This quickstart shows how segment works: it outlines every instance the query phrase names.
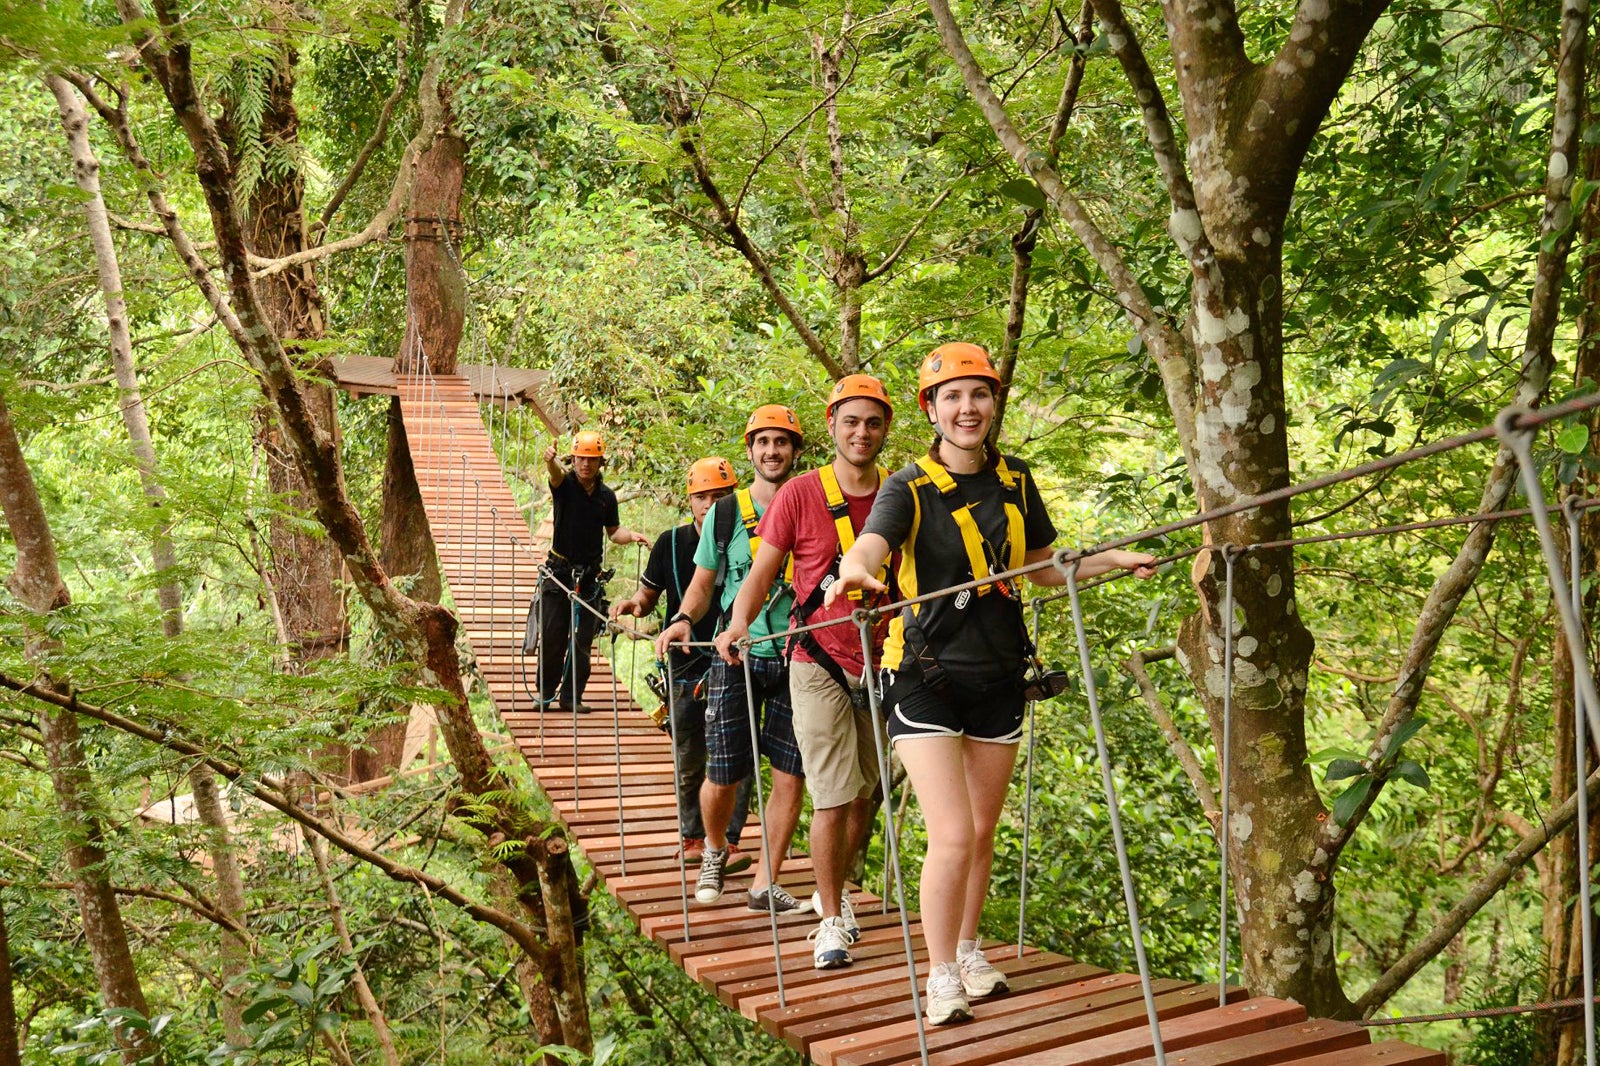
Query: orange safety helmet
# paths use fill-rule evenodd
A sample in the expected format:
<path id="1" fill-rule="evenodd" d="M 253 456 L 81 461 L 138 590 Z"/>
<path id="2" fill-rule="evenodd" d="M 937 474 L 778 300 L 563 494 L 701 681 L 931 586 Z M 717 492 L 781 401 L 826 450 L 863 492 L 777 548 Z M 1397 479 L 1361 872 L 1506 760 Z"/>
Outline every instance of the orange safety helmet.
<path id="1" fill-rule="evenodd" d="M 695 461 L 689 468 L 687 478 L 687 491 L 689 495 L 715 490 L 736 488 L 738 483 L 732 464 L 727 459 L 717 456 L 711 456 Z"/>
<path id="2" fill-rule="evenodd" d="M 575 457 L 584 457 L 605 458 L 605 447 L 602 435 L 594 431 L 585 431 L 574 434 L 571 455 Z"/>
<path id="3" fill-rule="evenodd" d="M 794 435 L 797 447 L 803 444 L 804 436 L 795 413 L 789 407 L 778 404 L 767 404 L 756 408 L 749 417 L 744 435 L 747 445 L 752 435 L 764 429 L 778 429 L 787 431 Z"/>
<path id="4" fill-rule="evenodd" d="M 892 418 L 893 406 L 881 381 L 876 377 L 865 374 L 852 374 L 840 379 L 835 385 L 829 397 L 826 409 L 827 416 L 831 418 L 834 410 L 838 405 L 852 399 L 865 398 L 876 401 L 884 406 L 886 415 Z"/>
<path id="5" fill-rule="evenodd" d="M 979 345 L 965 342 L 950 342 L 937 347 L 923 360 L 918 373 L 918 399 L 920 408 L 927 414 L 932 391 L 945 382 L 970 377 L 989 380 L 998 391 L 1002 383 L 998 372 L 988 352 Z"/>

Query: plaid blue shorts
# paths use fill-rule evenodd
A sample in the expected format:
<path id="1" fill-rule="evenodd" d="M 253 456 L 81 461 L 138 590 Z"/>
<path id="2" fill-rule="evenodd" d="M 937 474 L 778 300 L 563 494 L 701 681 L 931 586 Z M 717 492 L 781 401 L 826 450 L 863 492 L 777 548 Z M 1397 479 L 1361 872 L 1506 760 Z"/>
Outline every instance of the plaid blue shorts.
<path id="1" fill-rule="evenodd" d="M 711 665 L 706 715 L 707 777 L 716 785 L 734 785 L 753 772 L 755 761 L 751 746 L 750 708 L 746 693 L 744 665 L 731 666 L 719 657 Z M 793 729 L 787 663 L 780 657 L 748 656 L 759 729 L 759 749 L 775 770 L 803 777 L 803 764 Z"/>

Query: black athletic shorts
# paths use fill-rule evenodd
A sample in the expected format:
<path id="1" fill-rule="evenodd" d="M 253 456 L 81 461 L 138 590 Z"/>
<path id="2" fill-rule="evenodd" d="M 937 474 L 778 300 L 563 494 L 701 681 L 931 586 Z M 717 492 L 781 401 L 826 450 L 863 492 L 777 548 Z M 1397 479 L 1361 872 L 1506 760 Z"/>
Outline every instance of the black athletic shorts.
<path id="1" fill-rule="evenodd" d="M 964 736 L 978 741 L 1015 745 L 1021 741 L 1025 705 L 1022 681 L 1016 677 L 985 681 L 949 674 L 947 684 L 939 690 L 929 689 L 918 669 L 895 671 L 885 669 L 880 672 L 883 709 L 891 743 L 915 737 Z"/>

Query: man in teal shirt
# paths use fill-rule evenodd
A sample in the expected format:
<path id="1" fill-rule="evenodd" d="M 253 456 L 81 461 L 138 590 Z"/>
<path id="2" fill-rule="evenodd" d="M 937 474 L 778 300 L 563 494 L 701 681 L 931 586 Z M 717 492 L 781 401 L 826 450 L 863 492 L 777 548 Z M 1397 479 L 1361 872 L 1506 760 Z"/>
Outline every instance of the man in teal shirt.
<path id="1" fill-rule="evenodd" d="M 715 656 L 709 675 L 710 692 L 706 720 L 707 775 L 701 789 L 701 812 L 707 836 L 695 896 L 700 903 L 713 903 L 721 898 L 729 847 L 724 831 L 735 800 L 738 783 L 756 769 L 747 709 L 752 695 L 759 717 L 760 750 L 773 769 L 773 785 L 762 826 L 773 869 L 758 861 L 747 902 L 750 910 L 801 913 L 810 910 L 810 901 L 799 902 L 776 882 L 798 820 L 804 790 L 803 767 L 793 731 L 787 667 L 780 642 L 761 639 L 787 628 L 793 597 L 784 567 L 750 626 L 750 679 L 752 691 L 747 695 L 744 666 L 732 666 Z M 752 487 L 718 501 L 705 520 L 696 557 L 696 572 L 677 612 L 657 639 L 657 654 L 664 658 L 673 644 L 690 640 L 691 627 L 710 609 L 714 598 L 721 613 L 731 606 L 753 561 L 752 536 L 759 518 L 793 468 L 804 439 L 793 411 L 779 404 L 758 407 L 747 423 L 745 438 L 755 477 Z"/>

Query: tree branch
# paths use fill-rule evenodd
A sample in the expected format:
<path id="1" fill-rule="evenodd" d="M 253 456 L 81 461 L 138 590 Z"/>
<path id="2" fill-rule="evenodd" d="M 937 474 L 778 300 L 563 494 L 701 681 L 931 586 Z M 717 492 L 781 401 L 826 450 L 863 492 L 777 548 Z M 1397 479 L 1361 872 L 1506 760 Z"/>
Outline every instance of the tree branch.
<path id="1" fill-rule="evenodd" d="M 678 144 L 688 159 L 696 181 L 733 245 L 746 260 L 782 314 L 795 330 L 808 350 L 834 378 L 843 377 L 844 370 L 780 287 L 765 257 L 743 228 L 712 176 L 691 126 L 693 116 L 681 89 L 667 91 L 666 111 L 678 136 Z"/>
<path id="2" fill-rule="evenodd" d="M 1155 312 L 1132 270 L 1083 205 L 1068 189 L 1058 171 L 1043 154 L 1034 151 L 1017 130 L 977 62 L 951 12 L 948 0 L 927 0 L 947 52 L 951 55 L 969 90 L 1004 149 L 1023 173 L 1033 178 L 1054 208 L 1067 222 L 1101 270 L 1107 275 L 1118 303 L 1136 326 L 1160 369 L 1174 424 L 1187 457 L 1194 456 L 1194 396 L 1193 373 L 1182 337 Z"/>
<path id="3" fill-rule="evenodd" d="M 1551 839 L 1575 820 L 1578 799 L 1575 793 L 1542 818 L 1540 827 L 1532 831 L 1463 895 L 1461 899 L 1427 934 L 1355 1001 L 1354 1007 L 1361 1017 L 1369 1017 L 1425 965 L 1444 949 L 1461 930 L 1510 880 L 1515 873 L 1537 855 Z M 1591 801 L 1600 794 L 1600 769 L 1587 780 L 1587 791 Z"/>
<path id="4" fill-rule="evenodd" d="M 1570 162 L 1580 157 L 1586 62 L 1587 0 L 1562 0 L 1562 39 L 1545 188 L 1545 205 L 1540 227 L 1540 247 L 1515 402 L 1532 407 L 1544 396 L 1555 365 L 1553 342 L 1573 230 L 1571 195 L 1576 169 Z M 1389 770 L 1380 764 L 1396 731 L 1413 717 L 1437 649 L 1456 611 L 1487 561 L 1497 522 L 1474 524 L 1454 559 L 1435 582 L 1422 609 L 1395 688 L 1368 753 L 1367 763 L 1377 768 L 1366 797 L 1343 826 L 1328 818 L 1318 838 L 1320 865 L 1329 872 L 1388 782 Z M 1516 485 L 1517 467 L 1511 451 L 1502 444 L 1486 480 L 1477 514 L 1501 511 Z"/>
<path id="5" fill-rule="evenodd" d="M 940 192 L 906 232 L 896 246 L 877 267 L 867 270 L 862 277 L 863 283 L 874 281 L 889 271 L 901 257 L 909 245 L 924 225 L 937 211 L 954 191 L 957 186 L 953 183 Z"/>
<path id="6" fill-rule="evenodd" d="M 241 937 L 250 938 L 248 930 L 224 914 L 213 905 L 203 899 L 199 900 L 143 886 L 112 885 L 112 889 L 117 895 L 149 899 L 171 903 L 187 910 L 205 920 Z M 0 887 L 62 891 L 74 891 L 76 887 L 71 881 L 39 881 L 0 879 Z"/>
<path id="7" fill-rule="evenodd" d="M 226 294 L 219 288 L 195 243 L 191 241 L 176 211 L 166 198 L 162 176 L 153 167 L 134 136 L 128 116 L 125 94 L 118 90 L 118 103 L 114 108 L 98 93 L 90 79 L 78 72 L 66 71 L 62 75 L 76 87 L 113 133 L 126 159 L 142 176 L 147 198 L 162 227 L 194 283 L 241 351 L 248 345 L 243 327 L 233 310 Z"/>
<path id="8" fill-rule="evenodd" d="M 1161 649 L 1135 650 L 1123 664 L 1123 669 L 1136 681 L 1147 708 L 1160 729 L 1169 747 L 1189 779 L 1203 812 L 1215 831 L 1220 817 L 1220 806 L 1217 795 L 1192 748 L 1165 707 L 1146 670 L 1147 663 L 1172 658 L 1175 648 L 1169 646 Z"/>
<path id="9" fill-rule="evenodd" d="M 396 68 L 394 90 L 384 101 L 372 134 L 361 148 L 347 173 L 324 207 L 310 229 L 309 237 L 312 247 L 318 244 L 349 193 L 359 180 L 372 156 L 386 139 L 393 114 L 408 85 L 408 72 L 406 38 L 402 35 L 396 42 Z"/>
<path id="10" fill-rule="evenodd" d="M 313 815 L 289 798 L 289 788 L 271 775 L 249 774 L 240 766 L 209 754 L 201 745 L 181 737 L 173 727 L 148 726 L 111 710 L 81 701 L 74 692 L 56 692 L 47 687 L 0 673 L 0 687 L 94 720 L 171 751 L 200 761 L 236 786 L 348 854 L 376 868 L 397 882 L 413 884 L 457 907 L 474 918 L 503 931 L 533 958 L 543 958 L 548 950 L 531 928 L 504 912 L 478 903 L 440 878 L 419 869 L 399 863 L 380 852 L 364 846 L 333 825 Z"/>
<path id="11" fill-rule="evenodd" d="M 1184 163 L 1183 150 L 1177 141 L 1166 101 L 1137 35 L 1128 22 L 1120 0 L 1093 0 L 1094 9 L 1102 24 L 1107 38 L 1140 104 L 1148 144 L 1153 152 L 1165 184 L 1173 212 L 1195 211 L 1194 191 Z M 1188 240 L 1189 232 L 1175 223 L 1168 228 L 1189 260 L 1208 259 L 1211 253 L 1202 231 L 1198 240 Z"/>

